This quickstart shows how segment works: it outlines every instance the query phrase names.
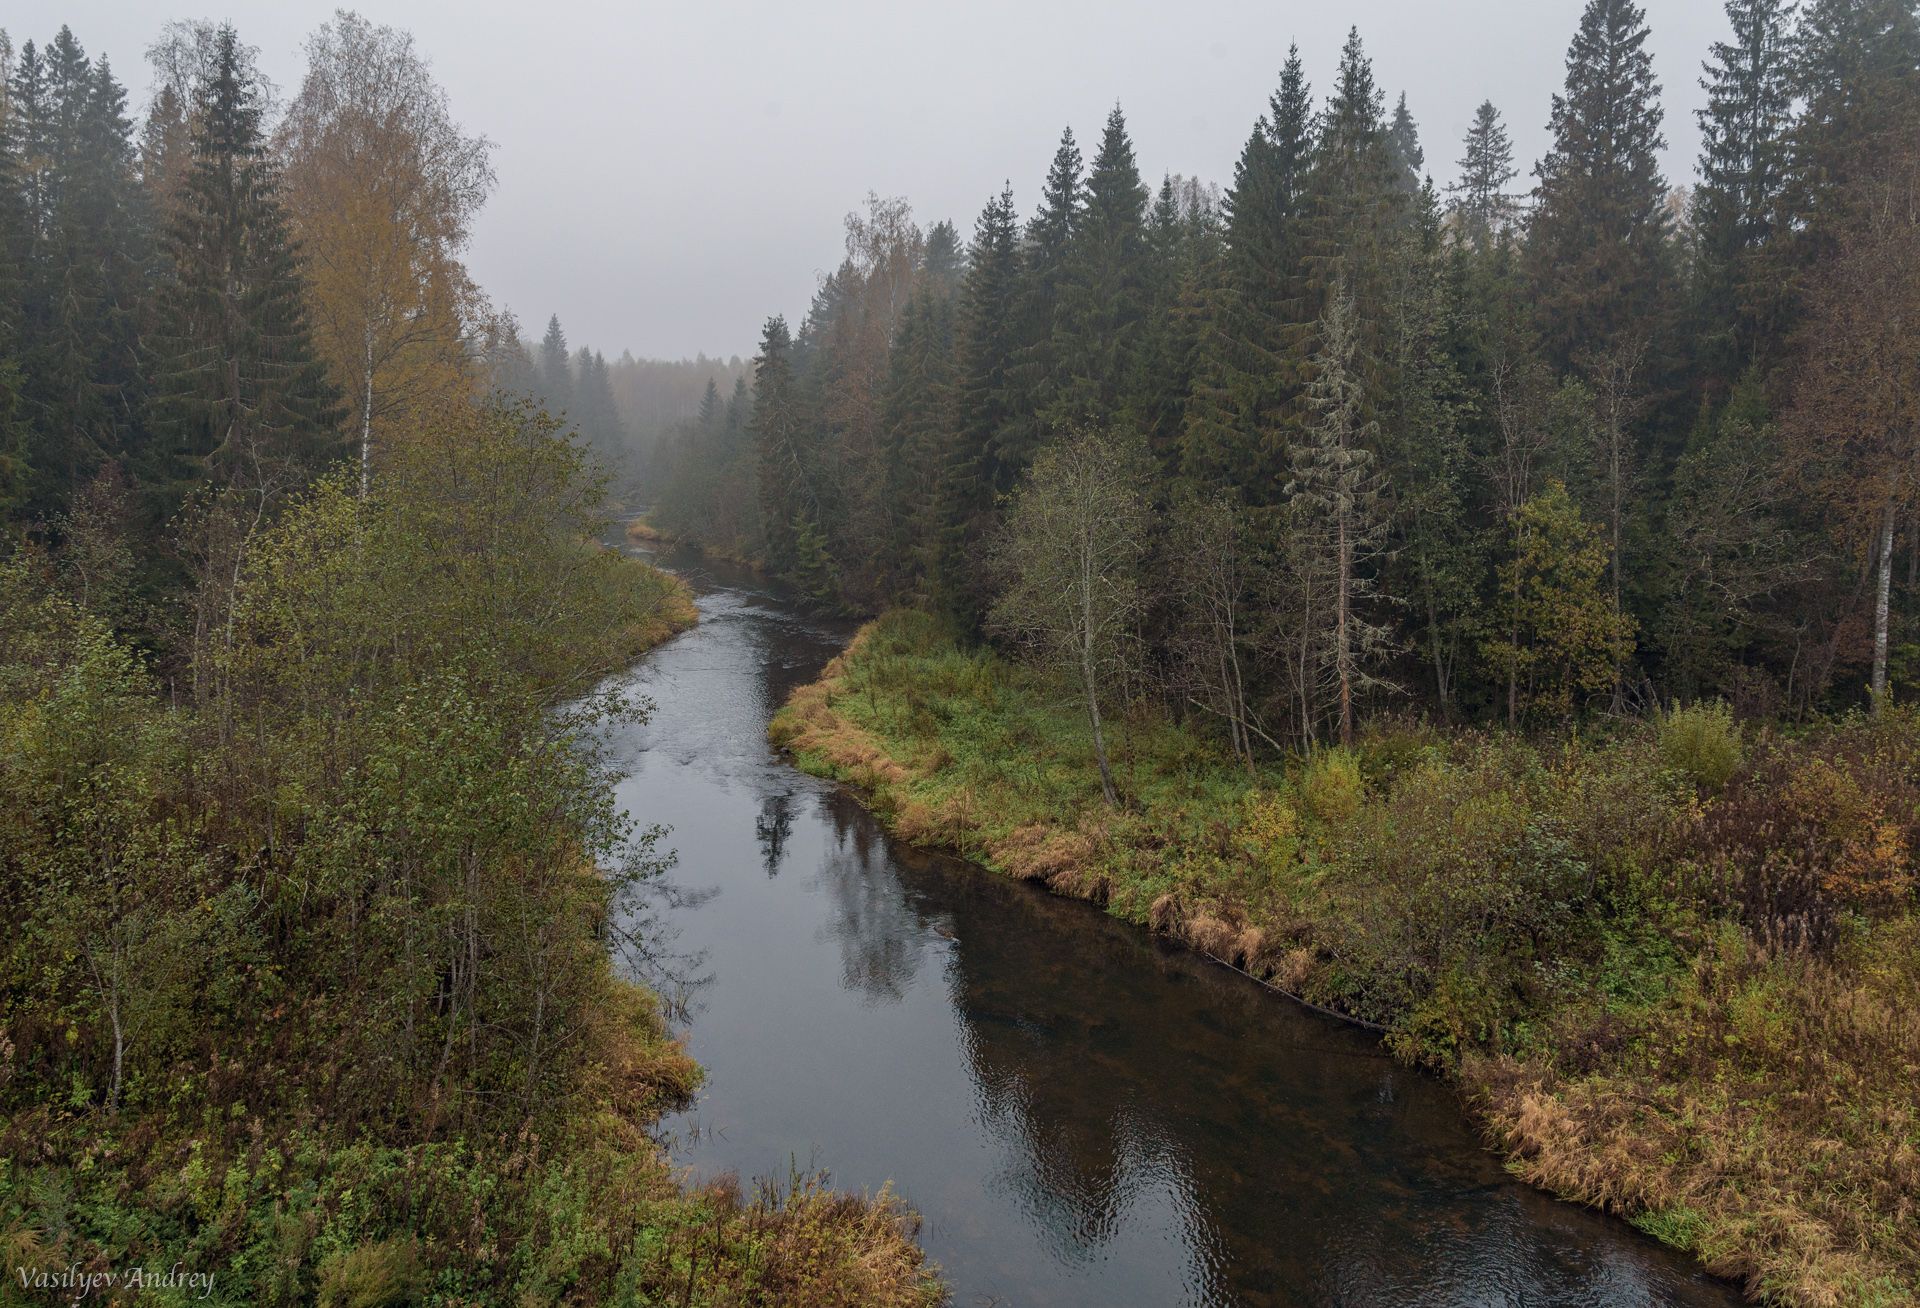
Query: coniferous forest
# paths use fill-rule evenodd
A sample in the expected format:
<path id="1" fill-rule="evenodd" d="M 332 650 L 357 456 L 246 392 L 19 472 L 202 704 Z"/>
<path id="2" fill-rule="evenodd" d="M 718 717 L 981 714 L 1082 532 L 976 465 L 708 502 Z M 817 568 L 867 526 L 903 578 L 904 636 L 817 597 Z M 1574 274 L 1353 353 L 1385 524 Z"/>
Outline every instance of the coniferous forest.
<path id="1" fill-rule="evenodd" d="M 1721 697 L 1744 715 L 1802 718 L 1896 699 L 1915 684 L 1914 600 L 1920 545 L 1907 310 L 1920 26 L 1902 3 L 1741 1 L 1705 61 L 1704 149 L 1693 178 L 1661 175 L 1663 105 L 1641 6 L 1589 4 L 1572 39 L 1545 158 L 1516 160 L 1502 116 L 1543 107 L 1483 105 L 1463 142 L 1423 141 L 1410 105 L 1378 84 L 1356 31 L 1329 87 L 1311 88 L 1295 51 L 1223 189 L 1183 176 L 1143 177 L 1119 107 L 1085 140 L 1066 129 L 1035 193 L 990 195 L 965 239 L 951 223 L 917 226 L 905 201 L 876 198 L 848 218 L 846 255 L 797 325 L 770 319 L 755 364 L 755 409 L 717 393 L 693 426 L 704 457 L 658 489 L 658 523 L 759 558 L 824 599 L 864 611 L 903 601 L 938 608 L 968 632 L 985 631 L 994 595 L 981 567 L 1038 452 L 1065 432 L 1112 442 L 1154 524 L 1135 548 L 1146 602 L 1133 628 L 1140 674 L 1281 745 L 1350 739 L 1357 716 L 1416 711 L 1446 722 L 1541 722 Z M 1193 634 L 1214 620 L 1182 571 L 1231 553 L 1243 610 L 1232 635 L 1241 675 L 1231 692 L 1209 680 Z"/>

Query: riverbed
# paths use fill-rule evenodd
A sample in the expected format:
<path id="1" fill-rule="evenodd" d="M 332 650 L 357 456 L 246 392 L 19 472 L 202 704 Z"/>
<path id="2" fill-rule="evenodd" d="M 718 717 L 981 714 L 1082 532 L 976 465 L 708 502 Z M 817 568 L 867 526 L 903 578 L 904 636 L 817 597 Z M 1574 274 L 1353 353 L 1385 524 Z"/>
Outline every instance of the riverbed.
<path id="1" fill-rule="evenodd" d="M 1620 1220 L 1552 1200 L 1510 1179 L 1446 1084 L 1392 1062 L 1372 1036 L 1286 1002 L 1240 976 L 1078 903 L 893 840 L 845 789 L 798 773 L 765 742 L 768 717 L 852 636 L 852 624 L 812 614 L 748 571 L 665 546 L 651 556 L 694 586 L 702 621 L 637 664 L 628 679 L 657 706 L 648 721 L 616 732 L 621 803 L 639 823 L 665 823 L 685 901 L 666 915 L 689 976 L 689 1050 L 708 1070 L 697 1104 L 664 1124 L 675 1159 L 701 1177 L 732 1171 L 746 1181 L 824 1167 L 843 1189 L 893 1189 L 924 1216 L 922 1242 L 952 1284 L 956 1306 L 1132 1305 L 1735 1305 L 1735 1292 Z"/>

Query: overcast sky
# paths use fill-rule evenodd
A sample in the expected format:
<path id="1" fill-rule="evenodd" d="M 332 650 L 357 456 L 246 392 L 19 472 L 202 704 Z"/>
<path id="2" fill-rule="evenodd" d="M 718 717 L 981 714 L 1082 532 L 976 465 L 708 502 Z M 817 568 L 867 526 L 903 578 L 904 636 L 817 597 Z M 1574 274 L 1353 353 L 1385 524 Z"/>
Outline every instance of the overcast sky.
<path id="1" fill-rule="evenodd" d="M 465 126 L 497 142 L 498 188 L 478 226 L 468 264 L 483 286 L 535 333 L 557 311 L 573 344 L 654 356 L 750 354 L 767 314 L 801 315 L 820 273 L 839 261 L 842 216 L 871 190 L 910 198 L 922 223 L 950 217 L 966 235 L 985 199 L 1010 179 L 1020 211 L 1030 214 L 1061 127 L 1071 124 L 1088 155 L 1112 103 L 1124 107 L 1142 170 L 1152 182 L 1169 170 L 1227 184 L 1236 154 L 1271 92 L 1290 42 L 1299 42 L 1317 100 L 1324 97 L 1348 25 L 1357 23 L 1389 101 L 1404 89 L 1437 181 L 1449 181 L 1474 107 L 1490 97 L 1508 120 L 1524 175 L 1547 143 L 1546 121 L 1583 0 L 1184 0 L 960 0 L 944 4 L 859 0 L 806 3 L 530 3 L 520 0 L 367 0 L 365 17 L 414 31 Z M 213 12 L 156 0 L 9 0 L 3 20 L 17 45 L 69 25 L 90 53 L 105 52 L 141 108 L 148 92 L 144 51 L 165 18 L 231 18 L 287 93 L 298 87 L 303 37 L 335 8 L 319 0 L 233 1 Z M 1668 181 L 1690 182 L 1698 147 L 1699 65 L 1725 26 L 1719 0 L 1647 0 L 1656 72 L 1665 89 Z"/>

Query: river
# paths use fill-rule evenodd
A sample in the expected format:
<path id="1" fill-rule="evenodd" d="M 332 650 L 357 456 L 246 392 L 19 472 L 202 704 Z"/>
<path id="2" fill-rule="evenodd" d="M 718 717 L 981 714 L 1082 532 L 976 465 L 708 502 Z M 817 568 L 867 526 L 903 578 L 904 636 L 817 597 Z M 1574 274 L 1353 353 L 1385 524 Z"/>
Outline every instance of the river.
<path id="1" fill-rule="evenodd" d="M 1619 1220 L 1552 1200 L 1508 1178 L 1446 1085 L 1385 1058 L 1373 1037 L 1298 1007 L 1097 910 L 894 841 L 842 788 L 799 774 L 764 739 L 769 715 L 847 641 L 851 625 L 810 616 L 748 572 L 673 549 L 656 558 L 695 586 L 702 621 L 637 664 L 630 681 L 658 705 L 650 719 L 617 734 L 622 803 L 637 820 L 670 825 L 676 881 L 694 896 L 670 914 L 678 949 L 703 956 L 691 1004 L 690 1051 L 708 1071 L 696 1106 L 665 1123 L 675 1159 L 703 1176 L 732 1171 L 749 1180 L 822 1166 L 842 1188 L 876 1190 L 887 1181 L 924 1216 L 923 1243 L 951 1281 L 957 1306 L 1166 1305 L 1733 1305 L 1733 1291 Z"/>

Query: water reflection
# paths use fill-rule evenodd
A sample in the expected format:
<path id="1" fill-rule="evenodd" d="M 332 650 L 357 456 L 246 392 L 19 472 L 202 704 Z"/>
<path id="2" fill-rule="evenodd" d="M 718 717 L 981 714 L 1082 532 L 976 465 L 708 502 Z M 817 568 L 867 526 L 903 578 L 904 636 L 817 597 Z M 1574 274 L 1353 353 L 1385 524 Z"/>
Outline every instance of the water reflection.
<path id="1" fill-rule="evenodd" d="M 923 1239 L 954 1281 L 957 1304 L 1709 1304 L 1732 1304 L 1731 1293 L 1620 1223 L 1548 1200 L 1511 1183 L 1475 1140 L 1449 1091 L 1382 1058 L 1370 1037 L 1286 1005 L 1228 972 L 1167 948 L 1091 908 L 895 844 L 846 793 L 792 772 L 763 743 L 766 714 L 845 641 L 847 627 L 796 613 L 749 579 L 701 566 L 703 625 L 660 650 L 636 675 L 660 710 L 630 745 L 635 768 L 621 795 L 637 818 L 671 823 L 683 882 L 720 893 L 676 920 L 712 970 L 691 1030 L 691 1049 L 710 1072 L 700 1104 L 680 1122 L 680 1159 L 698 1170 L 783 1175 L 791 1162 L 830 1161 L 840 1184 L 873 1190 L 890 1177 L 927 1218 Z"/>

